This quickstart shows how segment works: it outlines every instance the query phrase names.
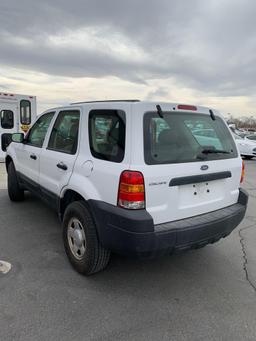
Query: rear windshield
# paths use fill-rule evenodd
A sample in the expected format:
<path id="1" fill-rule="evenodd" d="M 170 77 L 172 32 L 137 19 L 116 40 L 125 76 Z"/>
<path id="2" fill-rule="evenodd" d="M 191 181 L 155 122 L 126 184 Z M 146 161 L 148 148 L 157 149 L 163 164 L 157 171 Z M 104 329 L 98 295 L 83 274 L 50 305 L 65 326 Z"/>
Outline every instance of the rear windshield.
<path id="1" fill-rule="evenodd" d="M 211 119 L 210 115 L 178 112 L 163 113 L 163 119 L 155 112 L 149 112 L 144 115 L 144 154 L 146 164 L 157 164 L 176 163 L 191 162 L 209 160 L 227 159 L 237 157 L 237 152 L 236 147 L 229 130 L 221 119 L 217 115 L 215 120 Z"/>

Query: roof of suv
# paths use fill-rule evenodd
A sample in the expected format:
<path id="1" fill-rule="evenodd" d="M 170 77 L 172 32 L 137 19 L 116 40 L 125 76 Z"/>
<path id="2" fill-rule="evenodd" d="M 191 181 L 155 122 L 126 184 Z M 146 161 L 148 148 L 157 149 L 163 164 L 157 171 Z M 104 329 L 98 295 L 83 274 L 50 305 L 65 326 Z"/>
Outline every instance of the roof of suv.
<path id="1" fill-rule="evenodd" d="M 85 101 L 71 103 L 71 105 L 86 104 L 95 103 L 114 102 L 140 102 L 140 100 L 136 99 L 126 99 L 122 100 L 101 100 Z"/>
<path id="2" fill-rule="evenodd" d="M 96 105 L 99 104 L 101 110 L 105 104 L 110 108 L 111 103 L 116 104 L 130 104 L 137 107 L 140 107 L 142 112 L 158 110 L 160 105 L 160 110 L 165 111 L 174 112 L 183 112 L 198 113 L 202 114 L 222 116 L 218 111 L 209 107 L 200 106 L 181 103 L 154 101 L 141 101 L 137 99 L 125 99 L 123 100 L 97 100 L 89 101 L 73 102 L 68 105 L 59 107 L 52 108 L 48 110 L 43 112 L 40 116 L 44 114 L 50 110 L 58 110 L 67 109 L 68 107 L 83 106 L 87 107 L 91 105 L 95 108 Z"/>
<path id="3" fill-rule="evenodd" d="M 181 103 L 166 102 L 156 101 L 141 101 L 137 99 L 127 99 L 121 100 L 101 100 L 87 101 L 75 102 L 70 104 L 71 106 L 80 105 L 85 105 L 96 104 L 98 103 L 102 105 L 102 104 L 107 103 L 105 104 L 116 103 L 130 103 L 137 106 L 145 107 L 145 109 L 149 110 L 153 110 L 153 107 L 155 107 L 159 104 L 163 111 L 180 111 L 195 112 L 209 114 L 213 111 L 218 115 L 218 111 L 214 110 L 213 110 L 209 107 L 200 106 Z"/>

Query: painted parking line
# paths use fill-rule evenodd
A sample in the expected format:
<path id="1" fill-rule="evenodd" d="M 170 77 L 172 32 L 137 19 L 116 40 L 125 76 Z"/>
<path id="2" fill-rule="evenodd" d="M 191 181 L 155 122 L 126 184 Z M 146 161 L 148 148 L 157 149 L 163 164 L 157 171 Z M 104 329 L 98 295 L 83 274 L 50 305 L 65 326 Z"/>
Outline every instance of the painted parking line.
<path id="1" fill-rule="evenodd" d="M 0 273 L 5 274 L 6 274 L 10 271 L 12 266 L 11 265 L 11 264 L 5 261 L 0 260 Z"/>

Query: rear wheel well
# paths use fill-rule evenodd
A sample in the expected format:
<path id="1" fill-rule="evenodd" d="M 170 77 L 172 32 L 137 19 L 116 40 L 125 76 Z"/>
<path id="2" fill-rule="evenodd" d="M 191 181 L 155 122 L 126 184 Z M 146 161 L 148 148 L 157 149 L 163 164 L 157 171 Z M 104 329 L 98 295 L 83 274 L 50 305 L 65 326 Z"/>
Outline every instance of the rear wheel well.
<path id="1" fill-rule="evenodd" d="M 68 205 L 75 201 L 85 201 L 85 200 L 80 194 L 75 191 L 71 190 L 67 190 L 65 193 L 63 198 L 61 198 L 59 208 L 59 216 L 62 222 L 64 215 L 64 213 Z"/>
<path id="2" fill-rule="evenodd" d="M 6 171 L 8 172 L 8 168 L 10 163 L 13 162 L 12 158 L 8 155 L 5 160 Z"/>

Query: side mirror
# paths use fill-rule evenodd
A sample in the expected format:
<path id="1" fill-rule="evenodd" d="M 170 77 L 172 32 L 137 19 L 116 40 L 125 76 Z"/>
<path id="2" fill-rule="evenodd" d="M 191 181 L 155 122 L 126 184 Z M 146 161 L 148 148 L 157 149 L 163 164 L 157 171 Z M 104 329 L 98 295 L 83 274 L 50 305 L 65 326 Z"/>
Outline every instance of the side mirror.
<path id="1" fill-rule="evenodd" d="M 21 143 L 25 142 L 24 141 L 24 134 L 22 133 L 16 133 L 12 134 L 12 142 Z"/>

